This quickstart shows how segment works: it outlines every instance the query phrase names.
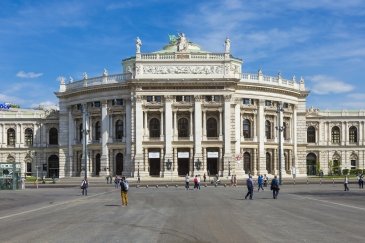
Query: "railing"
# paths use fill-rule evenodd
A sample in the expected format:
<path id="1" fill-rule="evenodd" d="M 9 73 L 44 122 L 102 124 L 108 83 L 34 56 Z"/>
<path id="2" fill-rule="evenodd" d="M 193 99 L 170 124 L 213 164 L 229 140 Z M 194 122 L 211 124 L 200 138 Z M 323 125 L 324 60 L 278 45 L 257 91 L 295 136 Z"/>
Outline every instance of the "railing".
<path id="1" fill-rule="evenodd" d="M 223 53 L 146 53 L 140 55 L 140 59 L 143 60 L 174 60 L 185 59 L 204 60 L 224 60 L 225 58 L 225 54 Z"/>
<path id="2" fill-rule="evenodd" d="M 125 73 L 123 74 L 119 74 L 104 76 L 96 77 L 88 79 L 85 79 L 66 84 L 66 91 L 74 89 L 78 89 L 84 87 L 96 86 L 98 85 L 105 84 L 118 83 L 122 83 L 132 78 L 132 74 L 130 73 Z"/>
<path id="3" fill-rule="evenodd" d="M 248 73 L 242 73 L 241 76 L 241 82 L 248 82 L 263 83 L 267 83 L 269 84 L 282 86 L 289 87 L 295 89 L 299 89 L 300 87 L 298 83 L 293 80 L 289 80 L 285 79 L 282 78 L 256 74 Z"/>

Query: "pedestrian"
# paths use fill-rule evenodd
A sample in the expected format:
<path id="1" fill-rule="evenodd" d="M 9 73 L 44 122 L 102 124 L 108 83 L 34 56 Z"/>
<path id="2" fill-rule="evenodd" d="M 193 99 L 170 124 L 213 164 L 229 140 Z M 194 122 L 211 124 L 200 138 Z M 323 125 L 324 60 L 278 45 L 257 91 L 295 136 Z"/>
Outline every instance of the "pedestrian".
<path id="1" fill-rule="evenodd" d="M 267 187 L 267 183 L 268 179 L 266 175 L 267 174 L 264 174 L 263 179 L 264 187 Z"/>
<path id="2" fill-rule="evenodd" d="M 88 181 L 86 176 L 82 181 L 81 185 L 82 193 L 83 196 L 87 196 Z"/>
<path id="3" fill-rule="evenodd" d="M 128 196 L 129 184 L 125 177 L 123 176 L 121 180 L 120 181 L 121 194 L 122 206 L 123 207 L 128 205 Z"/>
<path id="4" fill-rule="evenodd" d="M 234 175 L 234 186 L 236 187 L 237 186 L 237 182 L 236 175 Z"/>
<path id="5" fill-rule="evenodd" d="M 363 189 L 364 183 L 364 175 L 362 174 L 360 174 L 359 184 L 359 188 Z"/>
<path id="6" fill-rule="evenodd" d="M 119 182 L 118 178 L 116 175 L 114 180 L 115 186 L 115 188 L 118 188 Z"/>
<path id="7" fill-rule="evenodd" d="M 138 175 L 137 178 L 137 183 L 140 184 L 140 175 Z"/>
<path id="8" fill-rule="evenodd" d="M 196 174 L 193 180 L 194 184 L 194 190 L 197 189 L 198 189 L 198 179 Z"/>
<path id="9" fill-rule="evenodd" d="M 189 190 L 189 176 L 190 175 L 186 174 L 185 179 L 185 186 L 186 190 Z"/>
<path id="10" fill-rule="evenodd" d="M 106 183 L 109 184 L 109 176 L 106 176 Z"/>
<path id="11" fill-rule="evenodd" d="M 264 176 L 260 175 L 258 177 L 258 190 L 259 192 L 260 188 L 264 191 L 263 184 L 263 177 Z"/>
<path id="12" fill-rule="evenodd" d="M 252 200 L 253 194 L 253 183 L 252 176 L 250 175 L 246 182 L 247 187 L 248 191 L 245 197 L 246 200 L 249 195 L 250 199 L 251 200 Z"/>
<path id="13" fill-rule="evenodd" d="M 201 188 L 200 187 L 200 182 L 201 180 L 200 175 L 198 175 L 197 180 L 197 187 L 200 191 Z"/>
<path id="14" fill-rule="evenodd" d="M 205 183 L 206 181 L 206 174 L 204 172 L 203 179 Z"/>
<path id="15" fill-rule="evenodd" d="M 112 177 L 110 174 L 109 177 L 110 184 L 112 184 L 112 180 L 113 182 Z"/>
<path id="16" fill-rule="evenodd" d="M 278 194 L 280 189 L 279 187 L 279 183 L 276 175 L 275 175 L 273 180 L 271 182 L 271 189 L 273 192 L 273 198 L 276 199 L 277 199 Z"/>
<path id="17" fill-rule="evenodd" d="M 230 182 L 230 186 L 233 186 L 233 178 L 234 176 L 232 174 Z"/>
<path id="18" fill-rule="evenodd" d="M 344 191 L 349 191 L 348 182 L 349 184 L 348 178 L 349 177 L 345 176 L 344 183 Z"/>

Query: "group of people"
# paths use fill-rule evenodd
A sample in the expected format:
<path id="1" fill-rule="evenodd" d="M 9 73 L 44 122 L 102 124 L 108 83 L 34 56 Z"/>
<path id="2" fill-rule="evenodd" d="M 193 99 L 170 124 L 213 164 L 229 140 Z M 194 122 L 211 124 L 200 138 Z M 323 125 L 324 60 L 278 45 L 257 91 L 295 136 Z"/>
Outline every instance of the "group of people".
<path id="1" fill-rule="evenodd" d="M 246 180 L 246 184 L 248 191 L 245 197 L 246 200 L 248 198 L 252 200 L 253 198 L 254 182 L 251 175 L 248 176 L 250 177 Z M 273 199 L 277 199 L 280 188 L 279 187 L 279 182 L 276 175 L 275 175 L 273 180 L 271 181 L 271 185 L 270 189 L 272 190 L 273 194 Z M 258 192 L 260 189 L 264 190 L 263 185 L 265 185 L 266 187 L 267 183 L 268 180 L 265 174 L 264 176 L 260 175 L 259 175 L 258 178 L 257 183 L 258 181 Z M 266 180 L 266 184 L 265 182 Z"/>

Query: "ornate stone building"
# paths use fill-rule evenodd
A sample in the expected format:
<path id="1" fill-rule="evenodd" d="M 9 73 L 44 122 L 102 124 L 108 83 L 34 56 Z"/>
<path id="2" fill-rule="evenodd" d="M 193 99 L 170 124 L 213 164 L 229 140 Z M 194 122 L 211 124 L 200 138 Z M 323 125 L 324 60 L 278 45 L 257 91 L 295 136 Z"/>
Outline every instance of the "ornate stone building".
<path id="1" fill-rule="evenodd" d="M 306 109 L 306 98 L 309 94 L 302 79 L 284 79 L 279 73 L 277 77 L 264 76 L 261 70 L 254 74 L 242 72 L 242 60 L 231 55 L 229 38 L 225 42 L 225 50 L 221 53 L 204 52 L 197 44 L 188 41 L 182 33 L 178 38 L 172 37 L 169 44 L 159 51 L 151 53 L 141 53 L 141 39 L 136 39 L 136 55 L 123 60 L 122 74 L 109 75 L 105 69 L 101 77 L 89 78 L 85 72 L 83 80 L 66 82 L 61 80 L 60 88 L 56 95 L 59 99 L 58 119 L 44 115 L 39 119 L 28 117 L 24 122 L 33 124 L 35 136 L 41 136 L 33 146 L 26 147 L 20 144 L 13 152 L 24 150 L 33 158 L 32 169 L 45 166 L 48 177 L 54 172 L 49 170 L 51 153 L 57 156 L 59 169 L 57 176 L 64 177 L 89 175 L 93 176 L 118 175 L 169 178 L 191 174 L 228 176 L 234 174 L 239 178 L 248 173 L 257 174 L 278 174 L 280 164 L 283 177 L 300 176 L 315 173 L 320 168 L 328 174 L 328 161 L 340 158 L 342 169 L 353 165 L 352 159 L 356 158 L 356 168 L 364 168 L 364 112 L 322 112 Z M 2 161 L 6 161 L 12 150 L 6 142 L 5 135 L 9 130 L 9 124 L 14 122 L 16 131 L 23 131 L 25 127 L 16 119 L 12 121 L 0 118 L 2 130 Z M 46 140 L 52 126 L 58 130 L 58 145 L 54 149 Z M 340 128 L 340 142 L 328 142 L 332 137 L 331 132 L 335 127 Z M 23 162 L 27 156 L 25 152 L 14 159 Z M 357 129 L 354 141 L 353 126 Z M 42 131 L 37 124 L 44 124 Z M 31 111 L 35 114 L 42 111 Z"/>

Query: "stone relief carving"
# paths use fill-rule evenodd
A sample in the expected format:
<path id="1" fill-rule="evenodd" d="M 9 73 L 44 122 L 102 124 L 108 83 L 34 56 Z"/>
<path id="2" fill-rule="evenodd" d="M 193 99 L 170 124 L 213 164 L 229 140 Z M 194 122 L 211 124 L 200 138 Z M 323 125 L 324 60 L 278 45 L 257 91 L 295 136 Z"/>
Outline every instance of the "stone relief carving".
<path id="1" fill-rule="evenodd" d="M 230 95 L 224 95 L 224 100 L 227 101 L 231 101 L 232 96 Z"/>
<path id="2" fill-rule="evenodd" d="M 194 98 L 195 101 L 199 102 L 203 100 L 203 97 L 199 95 L 195 95 Z"/>
<path id="3" fill-rule="evenodd" d="M 207 74 L 205 75 L 212 74 L 223 74 L 223 66 L 218 65 L 214 65 L 212 66 L 144 66 L 143 69 L 143 73 L 146 74 Z"/>

